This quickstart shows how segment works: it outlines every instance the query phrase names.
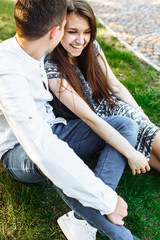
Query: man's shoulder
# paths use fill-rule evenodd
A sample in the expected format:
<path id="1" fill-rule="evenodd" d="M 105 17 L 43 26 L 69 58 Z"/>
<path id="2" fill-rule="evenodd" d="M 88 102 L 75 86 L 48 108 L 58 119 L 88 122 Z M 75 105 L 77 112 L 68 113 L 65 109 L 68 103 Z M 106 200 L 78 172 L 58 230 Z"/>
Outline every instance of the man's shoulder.
<path id="1" fill-rule="evenodd" d="M 15 43 L 15 39 L 13 38 L 6 40 L 1 43 L 0 44 L 0 63 L 1 69 L 5 68 L 5 70 L 7 66 L 7 69 L 10 65 L 11 68 L 14 67 L 18 64 L 18 60 L 17 47 Z"/>
<path id="2" fill-rule="evenodd" d="M 15 39 L 13 38 L 9 38 L 11 39 L 8 39 L 0 43 L 0 54 L 3 55 L 4 58 L 8 57 L 8 55 L 11 56 L 13 55 L 14 56 L 15 51 L 16 53 L 16 48 Z M 1 60 L 3 60 L 2 58 Z"/>

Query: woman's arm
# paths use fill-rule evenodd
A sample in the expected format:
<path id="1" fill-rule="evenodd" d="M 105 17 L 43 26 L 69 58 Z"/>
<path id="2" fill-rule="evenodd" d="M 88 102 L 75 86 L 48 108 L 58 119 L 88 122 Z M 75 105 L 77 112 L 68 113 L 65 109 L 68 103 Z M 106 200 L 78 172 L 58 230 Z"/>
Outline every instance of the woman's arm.
<path id="1" fill-rule="evenodd" d="M 127 89 L 116 77 L 113 73 L 108 63 L 102 50 L 101 50 L 100 54 L 97 59 L 103 71 L 107 78 L 108 86 L 110 91 L 119 99 L 133 107 L 135 109 L 143 112 L 141 108 L 130 93 Z M 105 64 L 107 66 L 105 68 Z M 106 68 L 107 67 L 107 70 L 106 72 Z"/>
<path id="2" fill-rule="evenodd" d="M 63 80 L 63 87 L 61 87 L 61 91 L 59 95 L 60 83 L 60 79 L 49 79 L 49 85 L 50 89 L 56 96 L 64 104 L 73 112 L 80 118 L 95 132 L 105 141 L 106 141 L 113 147 L 126 157 L 130 166 L 132 170 L 133 175 L 136 173 L 135 170 L 140 170 L 146 168 L 147 171 L 151 170 L 150 169 L 147 158 L 142 154 L 134 149 L 126 139 L 111 126 L 106 122 L 95 114 L 85 101 L 79 96 L 67 82 L 66 80 Z"/>

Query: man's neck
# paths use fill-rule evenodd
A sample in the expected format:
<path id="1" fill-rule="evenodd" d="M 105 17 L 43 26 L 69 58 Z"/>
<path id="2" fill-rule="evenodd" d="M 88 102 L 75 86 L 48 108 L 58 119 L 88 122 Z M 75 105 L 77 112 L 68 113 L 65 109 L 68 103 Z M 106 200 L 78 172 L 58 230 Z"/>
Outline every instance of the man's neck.
<path id="1" fill-rule="evenodd" d="M 17 42 L 24 51 L 29 55 L 36 60 L 40 61 L 45 52 L 47 52 L 46 45 L 44 39 L 42 38 L 35 40 L 29 40 L 25 38 L 18 37 L 17 33 L 15 37 Z"/>

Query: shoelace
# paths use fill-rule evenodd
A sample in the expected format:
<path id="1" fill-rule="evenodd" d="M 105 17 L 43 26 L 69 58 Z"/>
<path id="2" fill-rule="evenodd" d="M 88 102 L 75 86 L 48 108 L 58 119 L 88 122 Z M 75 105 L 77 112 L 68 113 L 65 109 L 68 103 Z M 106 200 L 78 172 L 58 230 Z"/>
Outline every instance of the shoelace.
<path id="1" fill-rule="evenodd" d="M 96 229 L 92 228 L 87 222 L 86 224 L 86 228 L 89 235 L 89 239 L 94 240 L 96 239 Z"/>

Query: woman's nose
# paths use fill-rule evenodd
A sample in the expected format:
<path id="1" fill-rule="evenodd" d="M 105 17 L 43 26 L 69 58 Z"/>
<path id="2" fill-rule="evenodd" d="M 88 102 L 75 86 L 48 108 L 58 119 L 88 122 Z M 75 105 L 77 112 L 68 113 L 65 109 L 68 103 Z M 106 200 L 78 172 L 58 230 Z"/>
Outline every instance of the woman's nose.
<path id="1" fill-rule="evenodd" d="M 76 41 L 78 42 L 76 43 L 83 44 L 84 44 L 84 40 L 85 42 L 83 34 L 79 34 L 77 37 Z"/>

